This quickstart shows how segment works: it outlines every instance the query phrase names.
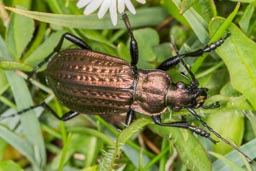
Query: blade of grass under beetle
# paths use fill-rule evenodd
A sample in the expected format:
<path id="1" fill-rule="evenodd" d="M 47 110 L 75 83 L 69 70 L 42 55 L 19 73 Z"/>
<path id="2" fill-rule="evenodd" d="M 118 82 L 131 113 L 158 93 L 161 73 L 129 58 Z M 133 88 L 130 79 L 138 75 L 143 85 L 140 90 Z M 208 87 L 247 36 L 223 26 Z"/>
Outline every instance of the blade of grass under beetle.
<path id="1" fill-rule="evenodd" d="M 256 60 L 255 56 L 256 52 L 256 43 L 249 39 L 238 27 L 233 24 L 230 24 L 229 31 L 231 34 L 230 38 L 227 39 L 227 42 L 217 49 L 216 51 L 222 59 L 227 67 L 229 72 L 230 76 L 231 83 L 234 88 L 240 92 L 248 99 L 252 106 L 256 109 L 256 100 L 255 96 L 256 92 Z M 210 31 L 213 32 L 218 28 L 218 26 L 224 22 L 224 19 L 220 18 L 215 18 L 210 25 Z"/>
<path id="2" fill-rule="evenodd" d="M 205 150 L 201 144 L 199 142 L 192 134 L 192 133 L 188 131 L 183 129 L 177 128 L 160 127 L 156 125 L 149 125 L 149 126 L 151 130 L 159 135 L 163 136 L 164 138 L 169 139 L 171 138 L 183 163 L 187 168 L 192 170 L 199 171 L 209 171 L 213 168 L 212 167 L 211 163 Z"/>
<path id="3" fill-rule="evenodd" d="M 17 70 L 28 71 L 32 71 L 33 67 L 30 66 L 26 64 L 20 62 L 12 61 L 0 61 L 0 68 L 7 70 L 15 70 L 19 69 Z"/>
<path id="4" fill-rule="evenodd" d="M 8 160 L 6 161 L 1 161 L 0 164 L 0 170 L 3 171 L 9 170 L 10 171 L 25 171 L 21 168 L 22 167 L 13 161 Z"/>
<path id="5" fill-rule="evenodd" d="M 17 60 L 17 59 L 21 58 L 23 52 L 26 47 L 32 38 L 34 30 L 34 24 L 32 19 L 19 15 L 14 13 L 11 18 L 10 23 L 7 30 L 7 34 L 6 39 L 7 37 L 6 43 L 7 41 L 6 45 L 8 49 L 8 51 L 11 55 L 13 57 Z"/>
<path id="6" fill-rule="evenodd" d="M 15 144 L 14 149 L 15 148 L 26 154 L 26 156 L 30 161 L 34 170 L 40 170 L 44 167 L 46 163 L 46 159 L 45 148 L 43 139 L 39 123 L 33 111 L 30 111 L 25 114 L 20 116 L 21 122 L 21 129 L 23 134 L 26 141 L 29 145 L 33 151 L 29 151 L 23 152 L 27 149 L 20 146 L 22 144 Z M 30 106 L 33 104 L 32 101 L 27 85 L 26 85 L 24 80 L 13 71 L 5 71 L 6 77 L 8 81 L 18 109 L 20 110 Z M 19 29 L 19 24 L 22 24 L 19 22 L 14 22 L 13 31 L 14 32 L 20 32 L 14 35 L 10 34 L 6 34 L 11 38 L 7 38 L 8 40 L 12 40 L 16 39 L 12 37 L 18 34 L 22 34 Z M 5 52 L 5 56 L 4 58 L 8 60 L 14 60 L 12 59 L 18 55 L 12 53 L 13 57 L 7 52 Z M 20 47 L 15 47 L 18 49 L 22 49 L 23 45 L 17 42 L 16 46 L 22 46 Z M 12 140 L 8 139 L 4 139 L 11 144 L 12 144 Z"/>
<path id="7" fill-rule="evenodd" d="M 18 136 L 14 133 L 3 126 L 0 126 L 0 137 L 10 144 L 11 145 L 27 158 L 31 163 L 34 169 L 38 170 L 40 169 L 34 166 L 37 166 L 37 164 L 34 158 L 34 150 L 33 148 L 29 142 L 25 140 L 22 140 L 22 138 Z"/>
<path id="8" fill-rule="evenodd" d="M 120 151 L 124 145 L 134 134 L 140 130 L 146 125 L 150 123 L 151 123 L 151 121 L 143 118 L 135 120 L 129 127 L 128 127 L 123 130 L 119 135 L 116 140 L 115 146 L 110 146 L 108 150 L 104 152 L 102 157 L 101 160 L 98 170 L 102 171 L 103 170 L 112 170 L 110 169 L 114 168 L 115 162 L 115 160 L 118 154 L 120 154 Z"/>
<path id="9" fill-rule="evenodd" d="M 232 12 L 227 18 L 223 24 L 217 29 L 216 28 L 216 32 L 211 32 L 209 27 L 210 36 L 211 34 L 212 36 L 210 42 L 206 42 L 209 44 L 210 43 L 214 43 L 212 42 L 216 41 L 226 35 L 224 34 L 229 31 L 228 29 L 230 24 L 231 24 L 233 20 L 237 14 L 240 7 L 240 3 L 237 3 L 236 7 L 235 8 Z M 195 73 L 199 68 L 205 59 L 207 55 L 206 54 L 201 57 L 196 59 L 195 63 L 193 64 L 192 69 L 193 73 Z"/>
<path id="10" fill-rule="evenodd" d="M 256 139 L 254 139 L 240 147 L 242 151 L 246 153 L 249 157 L 253 159 L 256 158 L 256 148 L 255 150 L 256 144 Z M 244 162 L 239 155 L 237 151 L 233 150 L 225 156 L 227 158 L 232 161 L 238 165 L 242 167 L 244 164 Z M 213 164 L 213 170 L 220 171 L 226 171 L 230 170 L 230 169 L 226 163 L 220 158 L 220 159 L 215 161 Z M 256 167 L 256 166 L 252 166 L 255 171 Z"/>
<path id="11" fill-rule="evenodd" d="M 30 111 L 26 113 L 28 114 L 24 114 L 20 116 L 21 120 L 21 125 L 23 134 L 26 136 L 26 139 L 32 148 L 34 153 L 30 154 L 33 156 L 33 160 L 35 160 L 38 168 L 40 168 L 44 166 L 46 162 L 46 157 L 44 143 L 41 132 L 39 122 L 34 112 Z M 24 80 L 18 76 L 17 76 L 15 72 L 11 71 L 7 71 L 6 73 L 8 81 L 12 91 L 17 105 L 20 110 L 33 105 L 32 100 L 27 87 Z M 16 147 L 14 148 L 18 148 L 20 147 Z"/>
<path id="12" fill-rule="evenodd" d="M 207 43 L 209 39 L 208 36 L 207 26 L 207 22 L 192 8 L 190 8 L 186 10 L 186 11 L 183 15 L 186 19 L 190 25 L 190 26 L 198 38 L 202 43 Z M 181 5 L 181 1 L 179 0 L 172 0 L 179 9 Z"/>
<path id="13" fill-rule="evenodd" d="M 80 15 L 75 15 L 55 14 L 47 13 L 30 11 L 22 10 L 14 8 L 7 7 L 5 8 L 11 11 L 34 19 L 40 21 L 66 27 L 73 28 L 99 29 L 112 29 L 125 28 L 125 26 L 122 22 L 118 22 L 116 26 L 112 24 L 109 16 L 105 16 L 104 19 L 99 20 L 97 16 L 98 15 L 94 14 L 88 16 Z M 167 14 L 162 8 L 156 7 L 152 8 L 150 8 L 140 9 L 136 10 L 136 15 L 129 14 L 129 19 L 133 28 L 143 26 L 152 26 L 157 25 L 161 22 L 167 17 Z"/>

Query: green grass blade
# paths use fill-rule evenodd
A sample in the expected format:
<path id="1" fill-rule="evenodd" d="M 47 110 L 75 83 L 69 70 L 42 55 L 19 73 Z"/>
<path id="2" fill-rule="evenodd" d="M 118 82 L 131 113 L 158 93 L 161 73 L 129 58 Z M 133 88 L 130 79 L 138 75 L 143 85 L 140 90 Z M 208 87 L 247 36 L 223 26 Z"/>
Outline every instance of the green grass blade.
<path id="1" fill-rule="evenodd" d="M 7 70 L 16 70 L 16 69 L 24 71 L 32 71 L 33 67 L 30 66 L 26 64 L 20 62 L 12 61 L 0 61 L 0 68 Z"/>
<path id="2" fill-rule="evenodd" d="M 116 141 L 115 146 L 110 146 L 107 152 L 104 152 L 98 170 L 106 170 L 108 171 L 114 168 L 115 161 L 116 157 L 120 154 L 120 151 L 124 145 L 134 134 L 140 130 L 146 125 L 150 123 L 151 123 L 151 121 L 143 118 L 139 119 L 138 119 L 135 121 L 128 127 L 121 132 L 118 137 Z"/>
<path id="3" fill-rule="evenodd" d="M 14 133 L 3 126 L 0 126 L 0 137 L 2 138 L 10 144 L 15 148 L 29 160 L 32 164 L 32 165 L 36 166 L 37 164 L 34 157 L 34 151 L 33 147 L 28 141 L 24 140 L 18 136 Z M 35 167 L 34 167 L 35 169 L 37 168 Z M 39 169 L 38 167 L 37 169 Z"/>
<path id="4" fill-rule="evenodd" d="M 256 144 L 256 139 L 254 139 L 240 147 L 241 150 L 248 155 L 251 159 L 255 159 L 256 157 L 256 148 L 255 150 Z M 237 151 L 233 150 L 233 151 L 227 154 L 226 157 L 228 159 L 237 165 L 241 167 L 245 165 L 245 161 L 241 159 L 241 156 Z M 221 160 L 224 158 L 219 158 L 219 160 L 215 161 L 213 164 L 213 170 L 220 171 L 229 171 L 230 169 L 229 165 L 226 162 L 226 160 Z M 256 165 L 255 164 L 251 166 L 255 169 L 254 170 L 256 169 Z"/>
<path id="5" fill-rule="evenodd" d="M 183 15 L 186 19 L 190 25 L 190 26 L 198 38 L 202 43 L 204 43 L 208 42 L 208 33 L 207 29 L 208 25 L 206 21 L 192 8 L 190 8 L 186 10 L 186 11 Z M 179 0 L 172 0 L 179 9 L 181 5 L 181 1 Z"/>
<path id="6" fill-rule="evenodd" d="M 177 128 L 160 127 L 156 125 L 150 125 L 150 127 L 153 131 L 167 139 L 171 138 L 178 152 L 181 159 L 188 169 L 193 170 L 200 171 L 211 170 L 212 166 L 207 154 L 205 150 L 201 144 L 199 142 L 192 134 L 192 133 L 188 131 L 183 129 Z"/>
<path id="7" fill-rule="evenodd" d="M 13 171 L 24 171 L 18 164 L 12 161 L 8 160 L 9 161 L 1 161 L 0 164 L 0 171 L 8 171 L 6 170 Z"/>
<path id="8" fill-rule="evenodd" d="M 27 140 L 33 148 L 33 160 L 35 160 L 37 164 L 38 169 L 39 168 L 43 167 L 46 163 L 46 157 L 44 143 L 43 138 L 41 132 L 40 125 L 36 116 L 34 112 L 30 111 L 26 113 L 28 114 L 24 114 L 20 116 L 21 119 L 22 131 L 25 136 Z M 19 77 L 15 72 L 11 71 L 7 71 L 6 73 L 9 84 L 10 85 L 17 105 L 19 110 L 26 108 L 33 105 L 32 100 L 27 87 L 24 80 Z M 14 147 L 18 149 L 20 148 L 18 147 Z"/>
<path id="9" fill-rule="evenodd" d="M 10 54 L 16 59 L 16 60 L 20 58 L 26 47 L 31 40 L 33 35 L 34 29 L 34 24 L 32 19 L 17 14 L 13 14 L 11 20 L 9 21 L 11 21 L 8 27 L 9 27 L 7 31 L 7 41 L 6 45 Z"/>
<path id="10" fill-rule="evenodd" d="M 46 163 L 46 159 L 45 148 L 43 138 L 41 132 L 40 125 L 33 111 L 30 111 L 26 113 L 28 114 L 21 115 L 21 124 L 23 136 L 25 137 L 26 142 L 22 142 L 25 144 L 30 144 L 27 146 L 31 147 L 32 151 L 27 148 L 23 148 L 22 143 L 16 143 L 14 144 L 14 148 L 18 149 L 22 153 L 31 161 L 33 169 L 35 170 L 39 170 L 44 167 Z M 5 74 L 9 84 L 14 97 L 16 103 L 19 110 L 32 106 L 32 100 L 28 89 L 26 84 L 24 80 L 13 71 L 5 71 Z M 7 60 L 12 60 L 12 59 L 10 55 L 7 51 L 3 51 L 4 56 L 5 55 L 4 59 Z M 5 140 L 11 144 L 13 140 L 11 139 L 6 138 Z M 3 45 L 2 43 L 3 47 L 5 47 L 4 43 Z M 10 35 L 8 36 L 12 36 L 14 35 Z"/>
<path id="11" fill-rule="evenodd" d="M 73 28 L 99 29 L 110 29 L 125 28 L 125 26 L 122 22 L 118 22 L 116 26 L 112 24 L 109 16 L 104 17 L 104 19 L 100 20 L 99 20 L 96 14 L 89 15 L 89 16 L 80 15 L 76 15 L 54 14 L 48 13 L 29 11 L 23 10 L 7 7 L 5 8 L 11 11 L 39 21 L 53 24 L 66 27 Z M 132 15 L 129 15 L 129 18 L 133 27 L 133 28 L 147 25 L 148 26 L 152 26 L 157 25 L 167 17 L 166 13 L 163 9 L 158 7 L 153 7 L 155 8 L 138 9 L 136 13 L 136 16 Z M 121 17 L 120 20 L 118 21 L 121 21 Z"/>

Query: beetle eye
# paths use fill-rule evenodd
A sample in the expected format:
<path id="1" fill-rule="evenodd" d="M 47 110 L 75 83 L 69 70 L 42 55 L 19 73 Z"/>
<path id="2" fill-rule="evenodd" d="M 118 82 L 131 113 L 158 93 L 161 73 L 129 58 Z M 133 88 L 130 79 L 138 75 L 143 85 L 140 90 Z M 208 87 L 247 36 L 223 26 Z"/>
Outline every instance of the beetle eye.
<path id="1" fill-rule="evenodd" d="M 185 84 L 182 82 L 177 82 L 176 86 L 177 84 L 177 88 L 182 89 L 186 88 L 185 87 Z"/>

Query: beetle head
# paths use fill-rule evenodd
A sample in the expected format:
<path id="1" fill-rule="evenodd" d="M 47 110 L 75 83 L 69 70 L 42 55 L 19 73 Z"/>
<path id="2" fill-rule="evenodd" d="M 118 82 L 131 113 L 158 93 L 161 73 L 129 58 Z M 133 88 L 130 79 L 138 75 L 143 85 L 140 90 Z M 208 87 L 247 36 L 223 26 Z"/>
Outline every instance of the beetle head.
<path id="1" fill-rule="evenodd" d="M 203 105 L 207 97 L 207 93 L 208 89 L 206 88 L 198 88 L 198 84 L 196 83 L 188 85 L 187 85 L 182 82 L 177 82 L 176 84 L 172 84 L 172 86 L 170 86 L 168 92 L 167 91 L 166 101 L 168 106 L 171 106 L 174 111 L 178 111 L 183 108 L 196 108 L 203 107 Z"/>

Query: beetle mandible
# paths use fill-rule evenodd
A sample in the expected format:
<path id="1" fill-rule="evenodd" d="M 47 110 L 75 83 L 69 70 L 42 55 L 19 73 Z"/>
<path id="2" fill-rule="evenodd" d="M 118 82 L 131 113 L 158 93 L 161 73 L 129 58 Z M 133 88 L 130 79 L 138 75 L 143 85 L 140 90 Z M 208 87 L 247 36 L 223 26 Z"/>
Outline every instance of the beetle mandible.
<path id="1" fill-rule="evenodd" d="M 137 68 L 139 53 L 137 43 L 131 28 L 128 16 L 124 13 L 122 16 L 130 37 L 130 50 L 131 62 L 130 64 L 122 59 L 105 54 L 93 51 L 88 44 L 79 38 L 73 35 L 66 33 L 61 37 L 53 52 L 46 57 L 45 60 L 38 64 L 31 73 L 30 77 L 42 66 L 49 61 L 46 71 L 46 78 L 47 82 L 60 102 L 71 110 L 60 117 L 44 102 L 38 105 L 27 108 L 17 113 L 20 114 L 40 106 L 50 111 L 57 119 L 65 121 L 70 119 L 82 113 L 89 114 L 119 114 L 127 111 L 126 125 L 129 125 L 135 117 L 135 112 L 150 116 L 156 125 L 174 127 L 188 129 L 197 134 L 207 138 L 216 144 L 216 141 L 210 137 L 210 133 L 200 128 L 191 125 L 186 122 L 179 122 L 163 123 L 161 120 L 161 115 L 169 107 L 175 111 L 186 109 L 212 133 L 248 158 L 240 149 L 225 139 L 205 123 L 195 111 L 196 108 L 214 108 L 219 107 L 218 103 L 207 106 L 203 105 L 207 97 L 207 88 L 199 88 L 199 83 L 192 72 L 186 65 L 183 60 L 186 57 L 197 57 L 206 52 L 210 52 L 223 44 L 230 34 L 228 34 L 222 39 L 195 51 L 189 53 L 181 54 L 176 50 L 176 56 L 170 58 L 165 61 L 156 69 L 146 70 Z M 180 81 L 175 84 L 169 75 L 165 72 L 176 65 L 181 62 L 189 74 L 191 78 L 182 73 L 180 74 L 191 82 L 187 84 Z M 74 49 L 60 50 L 64 40 L 65 39 L 70 41 L 82 49 Z"/>

